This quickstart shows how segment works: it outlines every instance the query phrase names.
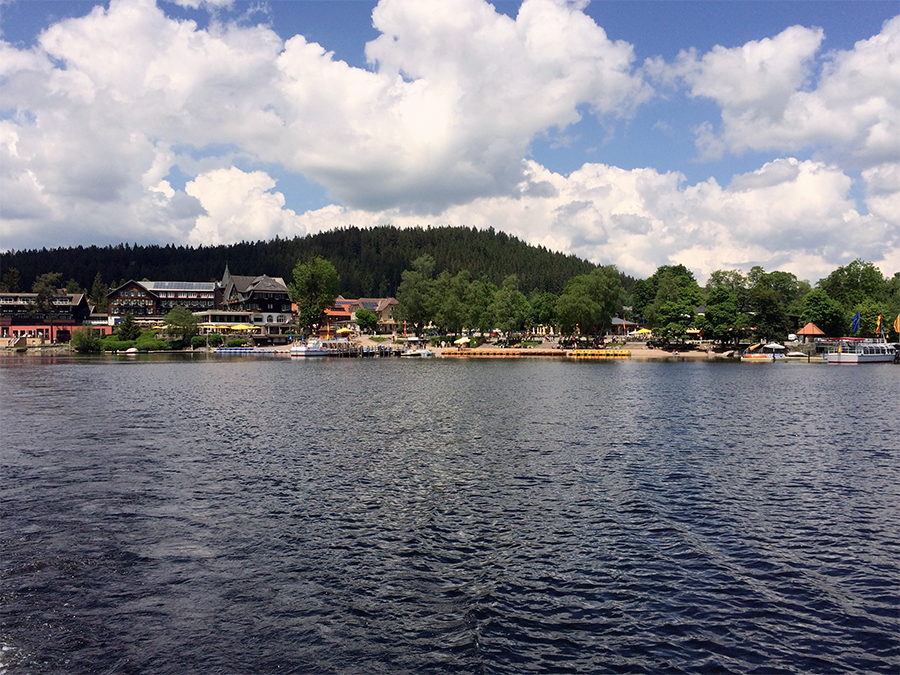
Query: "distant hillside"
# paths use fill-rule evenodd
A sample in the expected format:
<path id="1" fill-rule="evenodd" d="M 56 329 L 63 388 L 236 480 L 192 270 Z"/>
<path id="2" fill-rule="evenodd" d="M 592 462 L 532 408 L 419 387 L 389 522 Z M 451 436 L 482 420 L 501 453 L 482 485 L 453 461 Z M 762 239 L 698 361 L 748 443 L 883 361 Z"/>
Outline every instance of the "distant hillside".
<path id="1" fill-rule="evenodd" d="M 518 274 L 521 289 L 527 293 L 535 290 L 559 293 L 571 277 L 591 271 L 596 265 L 584 260 L 527 244 L 502 232 L 455 227 L 401 229 L 387 226 L 371 229 L 349 227 L 299 238 L 208 247 L 116 245 L 16 251 L 0 254 L 0 275 L 11 268 L 19 269 L 22 290 L 29 290 L 36 276 L 48 272 L 60 272 L 64 281 L 73 279 L 89 291 L 98 271 L 109 286 L 132 279 L 195 281 L 219 280 L 227 263 L 234 275 L 269 274 L 291 281 L 293 268 L 298 261 L 320 256 L 332 261 L 341 276 L 341 293 L 349 297 L 383 297 L 395 295 L 403 273 L 420 254 L 429 253 L 436 259 L 436 274 L 446 269 L 452 274 L 465 269 L 475 278 L 485 275 L 498 286 L 508 274 Z M 627 288 L 631 279 L 622 277 Z"/>

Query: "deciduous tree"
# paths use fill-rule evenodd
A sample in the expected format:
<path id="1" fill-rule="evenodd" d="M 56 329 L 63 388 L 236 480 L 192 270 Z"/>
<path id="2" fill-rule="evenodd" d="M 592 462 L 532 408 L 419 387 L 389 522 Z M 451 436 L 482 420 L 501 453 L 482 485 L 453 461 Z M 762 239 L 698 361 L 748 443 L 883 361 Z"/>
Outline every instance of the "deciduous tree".
<path id="1" fill-rule="evenodd" d="M 434 259 L 430 254 L 425 254 L 416 259 L 412 264 L 412 269 L 404 271 L 398 291 L 398 317 L 412 324 L 416 335 L 421 335 L 426 325 L 433 320 L 435 315 L 436 299 L 433 291 L 434 287 L 433 273 L 434 269 Z"/>
<path id="2" fill-rule="evenodd" d="M 198 321 L 196 316 L 187 308 L 179 305 L 173 308 L 163 319 L 169 333 L 174 335 L 185 344 L 190 344 L 191 337 L 198 333 Z"/>
<path id="3" fill-rule="evenodd" d="M 370 332 L 375 328 L 378 322 L 378 318 L 376 314 L 369 310 L 364 308 L 358 309 L 355 314 L 355 319 L 356 323 L 363 332 Z"/>
<path id="4" fill-rule="evenodd" d="M 594 269 L 590 274 L 577 276 L 571 279 L 556 304 L 556 309 L 561 331 L 565 333 L 572 333 L 577 326 L 584 335 L 603 335 L 611 326 L 613 316 L 621 310 L 621 285 L 615 266 L 607 266 Z"/>
<path id="5" fill-rule="evenodd" d="M 294 283 L 288 287 L 293 300 L 297 303 L 300 327 L 312 329 L 312 326 L 324 324 L 325 310 L 334 306 L 334 302 L 339 293 L 340 277 L 332 263 L 320 257 L 314 257 L 308 263 L 298 262 L 295 266 L 293 271 Z"/>

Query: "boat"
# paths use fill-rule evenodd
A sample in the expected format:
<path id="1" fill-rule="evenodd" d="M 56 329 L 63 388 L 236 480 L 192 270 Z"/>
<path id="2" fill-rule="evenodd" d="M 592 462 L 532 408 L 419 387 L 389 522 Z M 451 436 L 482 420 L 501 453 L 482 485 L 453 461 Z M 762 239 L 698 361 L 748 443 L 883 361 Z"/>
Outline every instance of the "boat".
<path id="1" fill-rule="evenodd" d="M 328 339 L 312 338 L 304 342 L 298 342 L 293 344 L 290 349 L 290 355 L 293 357 L 318 357 L 341 356 L 348 356 L 351 351 L 351 344 L 349 340 L 345 338 L 334 338 Z"/>
<path id="2" fill-rule="evenodd" d="M 841 365 L 849 364 L 853 365 L 873 363 L 888 363 L 900 361 L 896 345 L 888 343 L 884 338 L 873 339 L 865 338 L 842 337 L 823 340 L 827 345 L 823 358 L 827 363 Z"/>
<path id="3" fill-rule="evenodd" d="M 742 354 L 741 359 L 746 362 L 771 362 L 785 358 L 785 352 L 786 348 L 782 345 L 775 343 L 771 343 L 765 344 L 757 343 L 746 349 Z"/>
<path id="4" fill-rule="evenodd" d="M 400 354 L 401 357 L 410 358 L 434 358 L 436 355 L 434 351 L 426 348 L 415 348 L 413 349 L 408 349 Z"/>

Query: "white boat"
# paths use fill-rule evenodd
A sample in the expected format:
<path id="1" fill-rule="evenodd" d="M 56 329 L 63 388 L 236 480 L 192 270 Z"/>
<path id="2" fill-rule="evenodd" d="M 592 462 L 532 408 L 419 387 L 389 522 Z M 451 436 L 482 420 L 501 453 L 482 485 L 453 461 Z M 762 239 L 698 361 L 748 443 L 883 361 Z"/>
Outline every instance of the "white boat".
<path id="1" fill-rule="evenodd" d="M 758 343 L 745 350 L 741 357 L 744 362 L 761 362 L 781 360 L 785 358 L 785 347 L 776 343 L 771 343 L 763 345 Z"/>
<path id="2" fill-rule="evenodd" d="M 429 349 L 425 348 L 417 348 L 413 349 L 409 349 L 401 353 L 401 357 L 412 358 L 433 358 L 436 356 L 435 352 Z"/>
<path id="3" fill-rule="evenodd" d="M 317 357 L 340 356 L 348 355 L 351 350 L 351 344 L 349 340 L 345 338 L 338 338 L 326 339 L 312 338 L 304 342 L 298 342 L 293 344 L 290 349 L 290 355 L 298 357 Z"/>
<path id="4" fill-rule="evenodd" d="M 895 345 L 887 343 L 885 339 L 851 338 L 844 337 L 825 340 L 828 346 L 823 356 L 827 363 L 840 365 L 847 364 L 890 363 L 897 360 L 898 353 Z"/>

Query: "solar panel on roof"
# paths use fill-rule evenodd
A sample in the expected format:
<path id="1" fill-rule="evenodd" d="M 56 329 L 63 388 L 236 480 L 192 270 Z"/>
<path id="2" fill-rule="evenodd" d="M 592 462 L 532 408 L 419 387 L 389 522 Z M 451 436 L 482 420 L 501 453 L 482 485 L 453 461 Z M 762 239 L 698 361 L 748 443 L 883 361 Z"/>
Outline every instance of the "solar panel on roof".
<path id="1" fill-rule="evenodd" d="M 159 281 L 157 282 L 143 282 L 146 287 L 150 290 L 176 290 L 199 291 L 201 290 L 208 291 L 214 290 L 215 282 L 181 282 Z"/>

